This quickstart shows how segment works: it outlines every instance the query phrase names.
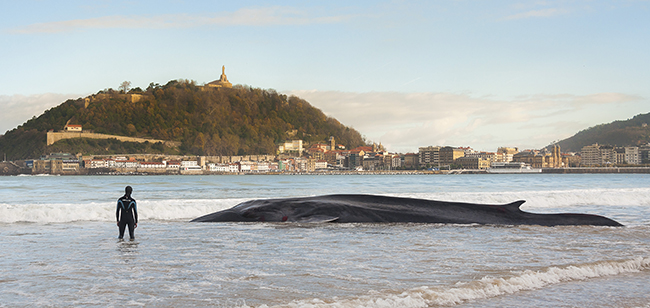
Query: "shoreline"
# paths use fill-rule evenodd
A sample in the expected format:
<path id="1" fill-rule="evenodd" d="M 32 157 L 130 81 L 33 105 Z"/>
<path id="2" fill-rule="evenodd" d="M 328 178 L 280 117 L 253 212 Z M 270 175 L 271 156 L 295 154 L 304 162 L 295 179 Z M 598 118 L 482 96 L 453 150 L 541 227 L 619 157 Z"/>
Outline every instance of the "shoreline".
<path id="1" fill-rule="evenodd" d="M 30 169 L 25 168 L 10 170 L 0 168 L 0 175 L 11 176 L 16 176 L 21 175 L 25 176 L 30 175 L 38 176 L 49 175 L 57 176 L 61 175 L 78 176 L 92 175 L 111 176 L 137 176 L 160 175 L 268 175 L 292 175 L 296 176 L 307 175 L 411 175 L 447 175 L 470 174 L 492 175 L 507 174 L 650 174 L 650 167 L 576 167 L 572 168 L 542 168 L 542 171 L 538 173 L 523 173 L 519 172 L 505 173 L 489 173 L 485 170 L 476 170 L 460 169 L 435 171 L 425 170 L 357 171 L 327 171 L 305 172 L 241 172 L 237 173 L 221 172 L 212 172 L 208 171 L 185 173 L 168 173 L 147 172 L 136 170 L 115 170 L 103 172 L 90 172 L 86 169 L 76 172 L 68 172 L 59 174 L 41 173 L 32 173 Z"/>

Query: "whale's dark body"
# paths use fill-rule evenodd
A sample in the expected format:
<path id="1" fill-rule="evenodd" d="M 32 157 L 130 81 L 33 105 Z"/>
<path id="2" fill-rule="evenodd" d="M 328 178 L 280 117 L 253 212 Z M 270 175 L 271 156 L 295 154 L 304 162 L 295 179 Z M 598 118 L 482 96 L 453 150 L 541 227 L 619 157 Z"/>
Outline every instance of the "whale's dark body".
<path id="1" fill-rule="evenodd" d="M 585 214 L 535 214 L 522 211 L 518 208 L 526 201 L 521 200 L 502 205 L 494 205 L 452 202 L 372 195 L 327 195 L 310 197 L 253 200 L 241 203 L 229 209 L 206 215 L 192 220 L 194 222 L 304 222 L 374 223 L 382 222 L 389 223 L 403 222 L 412 223 L 488 224 L 505 225 L 539 225 L 543 226 L 576 225 L 623 226 L 618 222 L 602 216 Z"/>

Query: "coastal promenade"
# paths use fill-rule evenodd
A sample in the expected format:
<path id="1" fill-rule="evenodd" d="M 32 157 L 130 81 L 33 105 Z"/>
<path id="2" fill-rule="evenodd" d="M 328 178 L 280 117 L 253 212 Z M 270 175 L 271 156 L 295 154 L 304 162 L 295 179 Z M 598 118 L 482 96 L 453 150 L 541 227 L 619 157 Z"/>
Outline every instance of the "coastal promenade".
<path id="1" fill-rule="evenodd" d="M 448 175 L 471 174 L 477 174 L 490 175 L 484 170 L 454 169 L 456 170 L 442 170 L 438 171 L 424 170 L 385 170 L 371 171 L 339 170 L 322 170 L 311 172 L 280 172 L 276 171 L 262 172 L 239 172 L 235 173 L 225 172 L 218 172 L 203 170 L 187 173 L 180 173 L 182 175 L 293 175 L 297 176 L 304 175 L 407 175 Z M 543 168 L 541 173 L 526 173 L 531 175 L 538 174 L 650 174 L 650 167 L 597 167 L 579 168 Z M 91 169 L 81 168 L 77 172 L 64 174 L 65 175 L 178 175 L 179 172 L 169 172 L 165 170 L 156 171 L 151 169 L 137 168 L 113 168 Z M 23 174 L 32 174 L 32 169 L 22 166 L 22 161 L 17 164 L 13 162 L 0 162 L 0 175 L 4 175 L 9 176 Z"/>
<path id="2" fill-rule="evenodd" d="M 650 173 L 650 167 L 575 167 L 573 168 L 543 168 L 541 173 L 571 174 L 596 173 Z"/>
<path id="3" fill-rule="evenodd" d="M 630 174 L 635 173 L 650 173 L 650 167 L 574 167 L 570 168 L 542 168 L 540 173 L 553 174 L 605 174 L 628 173 Z M 453 169 L 451 170 L 445 170 L 436 173 L 451 174 L 495 174 L 493 173 L 488 173 L 487 170 L 481 169 Z M 516 174 L 519 172 L 505 172 L 502 174 Z M 520 173 L 523 174 L 540 174 L 539 172 L 537 173 Z"/>

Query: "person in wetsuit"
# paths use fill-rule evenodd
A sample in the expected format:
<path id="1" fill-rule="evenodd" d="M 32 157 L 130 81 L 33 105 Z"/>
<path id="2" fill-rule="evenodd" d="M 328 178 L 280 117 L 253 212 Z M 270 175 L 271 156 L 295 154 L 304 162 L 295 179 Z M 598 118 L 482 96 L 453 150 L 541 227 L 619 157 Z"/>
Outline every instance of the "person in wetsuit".
<path id="1" fill-rule="evenodd" d="M 125 228 L 128 226 L 130 238 L 132 241 L 134 238 L 134 229 L 137 228 L 138 217 L 136 204 L 136 200 L 131 197 L 132 190 L 132 186 L 126 186 L 125 191 L 125 195 L 118 199 L 117 204 L 116 216 L 117 224 L 119 228 L 119 239 L 123 239 Z"/>

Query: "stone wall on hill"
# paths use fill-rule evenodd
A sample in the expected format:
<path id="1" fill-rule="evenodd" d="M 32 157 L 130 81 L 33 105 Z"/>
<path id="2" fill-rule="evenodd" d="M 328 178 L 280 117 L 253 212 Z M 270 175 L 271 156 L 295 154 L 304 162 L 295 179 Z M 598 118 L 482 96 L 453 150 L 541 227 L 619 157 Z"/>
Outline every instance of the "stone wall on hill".
<path id="1" fill-rule="evenodd" d="M 143 143 L 145 142 L 156 143 L 160 142 L 169 147 L 177 147 L 181 145 L 181 142 L 177 141 L 160 140 L 156 139 L 141 138 L 121 136 L 105 134 L 94 133 L 86 132 L 47 132 L 47 144 L 48 146 L 60 140 L 66 139 L 79 138 L 102 139 L 116 139 L 123 142 L 134 142 Z"/>

